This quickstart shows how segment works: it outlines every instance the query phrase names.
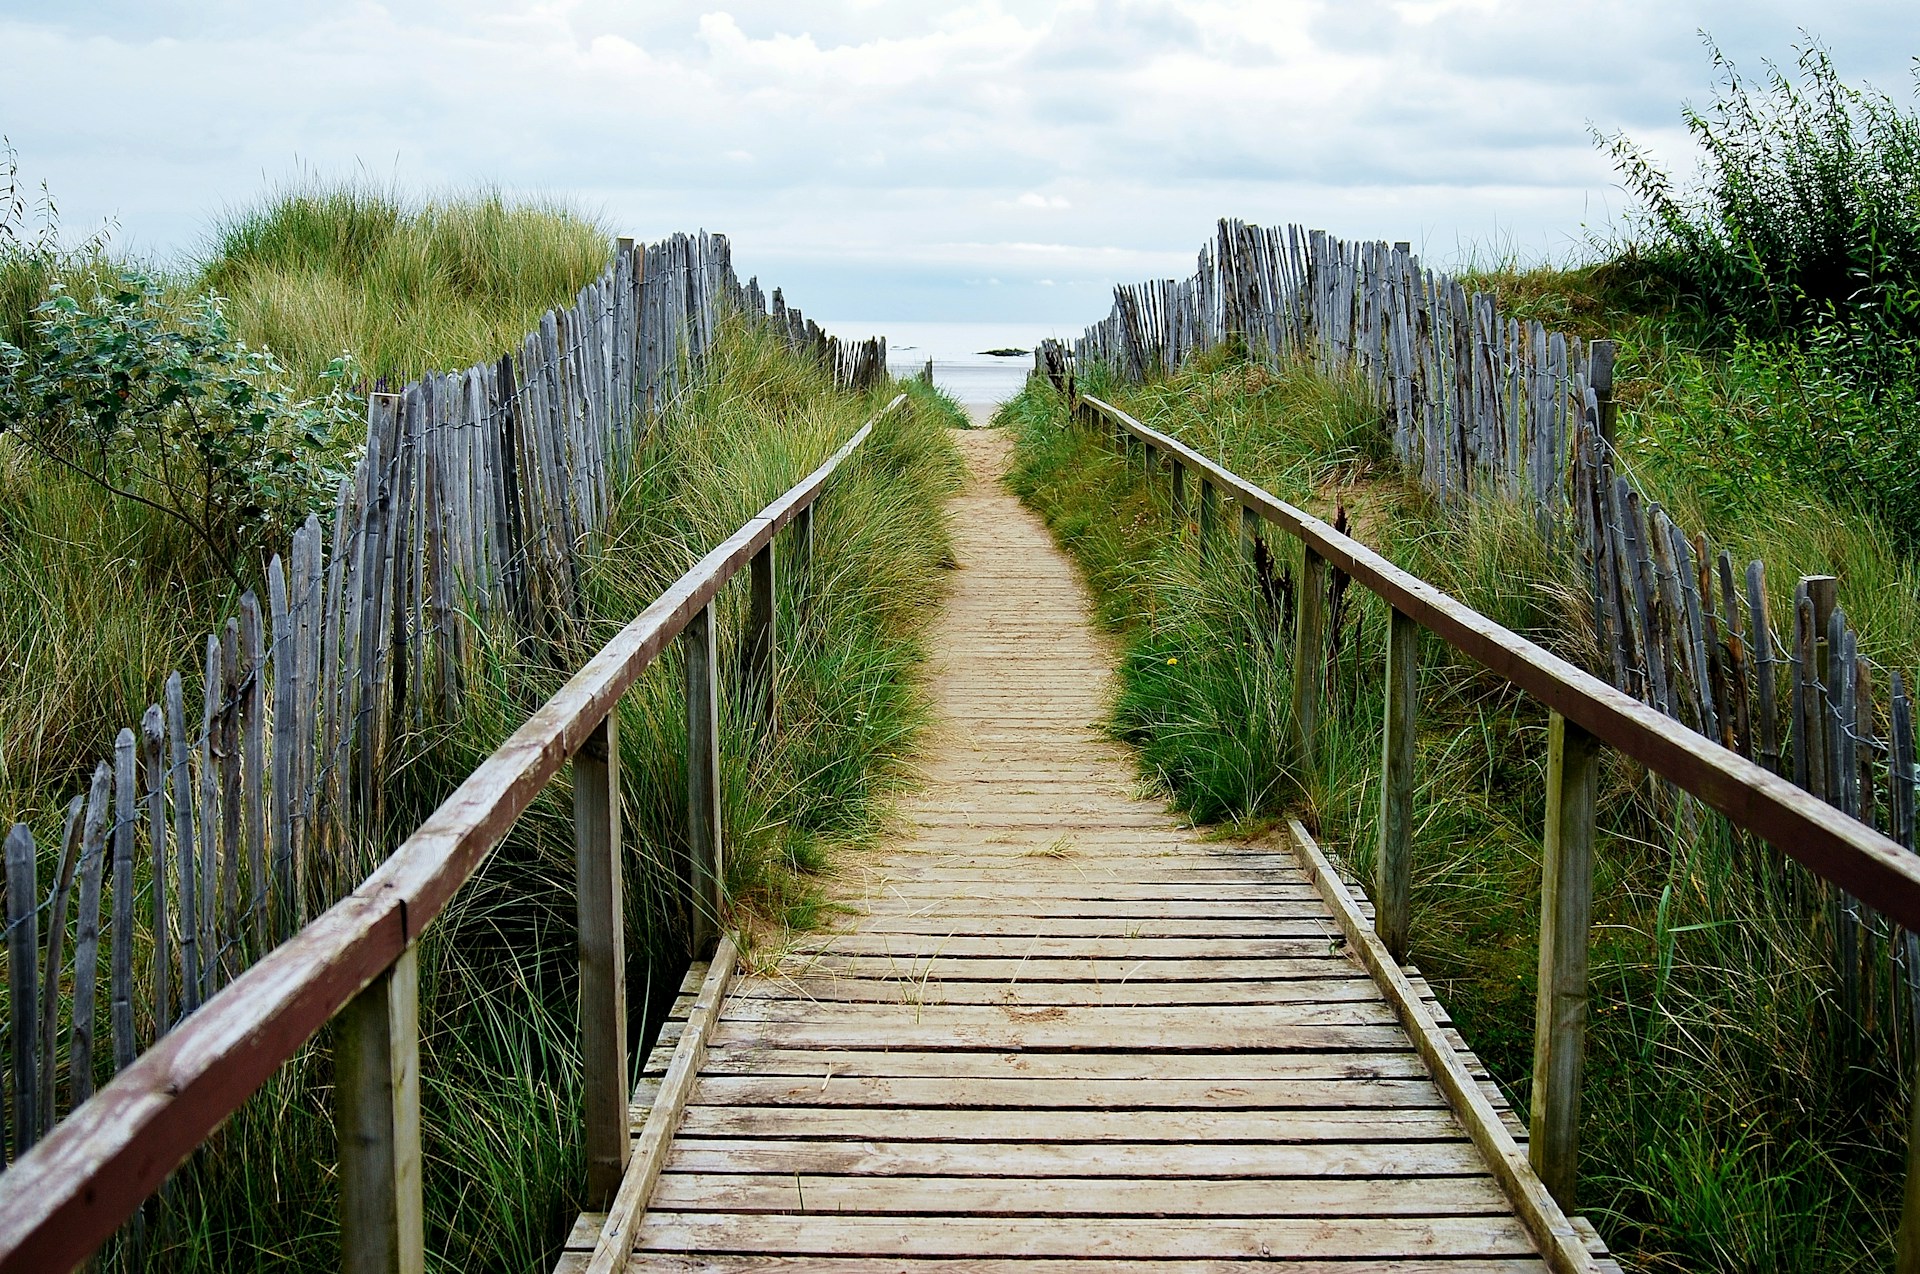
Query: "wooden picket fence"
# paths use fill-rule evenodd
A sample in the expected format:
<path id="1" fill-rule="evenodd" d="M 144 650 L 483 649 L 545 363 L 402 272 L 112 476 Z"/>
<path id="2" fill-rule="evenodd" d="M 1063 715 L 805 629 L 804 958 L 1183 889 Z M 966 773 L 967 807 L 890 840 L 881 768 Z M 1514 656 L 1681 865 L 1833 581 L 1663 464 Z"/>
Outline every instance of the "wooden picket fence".
<path id="1" fill-rule="evenodd" d="M 1635 487 L 1613 442 L 1613 343 L 1589 342 L 1502 314 L 1497 298 L 1421 265 L 1405 243 L 1347 241 L 1296 226 L 1271 229 L 1223 219 L 1190 278 L 1116 287 L 1113 310 L 1072 345 L 1036 351 L 1036 370 L 1059 383 L 1096 364 L 1111 378 L 1136 382 L 1164 374 L 1196 353 L 1236 339 L 1269 367 L 1304 356 L 1326 374 L 1360 376 L 1388 420 L 1396 457 L 1427 494 L 1446 505 L 1489 498 L 1532 506 L 1543 535 L 1568 538 L 1588 571 L 1601 670 L 1615 686 L 1914 849 L 1917 770 L 1910 680 L 1869 660 L 1840 606 L 1833 576 L 1802 577 L 1783 638 L 1769 610 L 1766 564 L 1755 559 L 1742 570 L 1700 530 L 1689 534 Z M 1844 1006 L 1856 1022 L 1898 1024 L 1897 1038 L 1920 1054 L 1920 937 L 1896 928 L 1847 894 L 1808 877 L 1789 876 L 1787 889 L 1826 943 Z M 1691 820 L 1694 810 L 1678 801 L 1675 816 Z"/>
<path id="2" fill-rule="evenodd" d="M 7 1100 L 0 1101 L 0 1149 L 10 1163 L 89 1096 L 101 1071 L 117 1072 L 252 963 L 362 881 L 382 856 L 383 783 L 393 739 L 410 725 L 452 714 L 484 640 L 548 641 L 585 620 L 579 575 L 653 420 L 693 383 L 729 315 L 772 326 L 792 349 L 818 358 L 847 390 L 862 390 L 887 378 L 884 338 L 844 344 L 734 270 L 726 237 L 701 233 L 644 245 L 623 238 L 608 269 L 499 359 L 370 396 L 366 453 L 339 489 L 329 522 L 311 516 L 267 567 L 267 605 L 251 592 L 206 643 L 200 712 L 192 719 L 179 672 L 68 807 L 53 881 L 38 880 L 38 849 L 27 825 L 15 823 L 5 840 Z M 105 1050 L 99 1041 L 102 946 L 107 953 Z"/>

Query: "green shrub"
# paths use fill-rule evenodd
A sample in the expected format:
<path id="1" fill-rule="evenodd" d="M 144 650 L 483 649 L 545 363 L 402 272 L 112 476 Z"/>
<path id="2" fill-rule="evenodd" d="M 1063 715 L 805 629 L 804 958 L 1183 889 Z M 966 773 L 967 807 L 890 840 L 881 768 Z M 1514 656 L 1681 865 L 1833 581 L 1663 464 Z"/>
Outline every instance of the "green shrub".
<path id="1" fill-rule="evenodd" d="M 105 492 L 156 510 L 186 526 L 205 548 L 208 569 L 240 576 L 240 563 L 284 536 L 286 528 L 325 505 L 351 465 L 353 433 L 360 417 L 344 391 L 345 359 L 327 369 L 331 391 L 315 401 L 294 398 L 273 355 L 234 338 L 219 297 L 206 293 L 182 313 L 167 305 L 160 285 L 130 270 L 88 298 L 75 297 L 58 279 L 50 285 L 51 297 L 36 307 L 26 347 L 0 343 L 0 431 L 54 465 L 90 480 Z"/>
<path id="2" fill-rule="evenodd" d="M 1825 49 L 1813 42 L 1798 50 L 1795 76 L 1769 63 L 1762 86 L 1743 79 L 1721 50 L 1708 43 L 1713 63 L 1723 78 L 1708 109 L 1684 108 L 1683 120 L 1707 157 L 1701 186 L 1677 191 L 1674 180 L 1623 134 L 1606 141 L 1630 189 L 1646 205 L 1654 241 L 1646 249 L 1648 260 L 1678 280 L 1709 326 L 1764 336 L 1800 336 L 1820 327 L 1844 331 L 1850 355 L 1873 363 L 1876 338 L 1920 336 L 1920 119 L 1878 91 L 1844 84 Z"/>

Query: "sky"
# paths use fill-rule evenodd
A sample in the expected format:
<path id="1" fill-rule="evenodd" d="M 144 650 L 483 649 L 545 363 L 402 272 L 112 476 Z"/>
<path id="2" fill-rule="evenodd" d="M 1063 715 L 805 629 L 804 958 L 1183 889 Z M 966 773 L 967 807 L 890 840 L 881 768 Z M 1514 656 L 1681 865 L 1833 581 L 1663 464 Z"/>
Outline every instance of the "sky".
<path id="1" fill-rule="evenodd" d="M 1829 46 L 1843 75 L 1911 103 L 1920 21 L 1915 1 L 1627 0 L 1073 0 L 953 4 L 937 0 L 784 0 L 324 3 L 313 0 L 0 0 L 0 121 L 28 181 L 47 182 L 70 234 L 112 222 L 119 247 L 173 261 L 201 251 L 219 217 L 290 181 L 360 177 L 420 196 L 489 184 L 515 195 L 562 198 L 618 232 L 648 238 L 699 227 L 729 234 L 738 265 L 822 317 L 1084 324 L 1107 311 L 1112 283 L 1186 274 L 1217 217 L 1307 224 L 1348 236 L 1412 241 L 1429 262 L 1568 259 L 1619 222 L 1631 206 L 1589 130 L 1627 133 L 1683 173 L 1694 163 L 1679 108 L 1710 101 L 1714 77 L 1700 33 L 1707 30 L 1744 73 L 1790 58 L 1804 26 Z"/>

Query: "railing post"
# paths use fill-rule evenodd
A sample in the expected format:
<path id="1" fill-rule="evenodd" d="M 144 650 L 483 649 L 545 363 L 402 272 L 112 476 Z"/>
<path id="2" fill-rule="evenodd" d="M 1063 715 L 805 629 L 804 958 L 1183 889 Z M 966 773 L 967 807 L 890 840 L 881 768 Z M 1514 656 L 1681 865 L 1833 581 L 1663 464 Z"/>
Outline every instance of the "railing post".
<path id="1" fill-rule="evenodd" d="M 743 667 L 744 696 L 749 715 L 769 737 L 777 731 L 777 709 L 775 678 L 778 643 L 773 544 L 769 541 L 750 561 L 750 589 Z"/>
<path id="2" fill-rule="evenodd" d="M 1320 690 L 1323 682 L 1326 644 L 1324 628 L 1327 585 L 1326 561 L 1309 545 L 1303 544 L 1302 569 L 1297 590 L 1292 703 L 1292 715 L 1296 761 L 1304 771 L 1314 765 Z"/>
<path id="3" fill-rule="evenodd" d="M 790 586 L 794 599 L 796 620 L 808 597 L 811 577 L 811 564 L 814 546 L 814 504 L 810 503 L 797 511 L 789 529 L 789 556 L 788 571 L 792 582 Z"/>
<path id="4" fill-rule="evenodd" d="M 723 852 L 720 805 L 718 703 L 716 677 L 717 643 L 712 603 L 707 604 L 688 623 L 683 632 L 687 718 L 687 755 L 688 829 L 691 940 L 696 959 L 705 956 L 719 936 L 723 880 Z"/>
<path id="5" fill-rule="evenodd" d="M 1198 501 L 1198 520 L 1200 545 L 1204 553 L 1212 538 L 1216 519 L 1215 494 L 1212 484 L 1203 473 L 1197 476 L 1196 496 Z"/>
<path id="6" fill-rule="evenodd" d="M 419 1120 L 418 997 L 417 948 L 409 946 L 392 966 L 345 1006 L 338 1017 L 335 1051 L 335 1111 L 339 1159 L 342 1268 L 347 1274 L 420 1274 L 424 1269 L 423 1185 Z"/>
<path id="7" fill-rule="evenodd" d="M 1186 493 L 1186 465 L 1176 456 L 1169 456 L 1169 498 L 1171 514 L 1175 522 L 1175 531 L 1178 535 L 1183 530 L 1188 511 L 1188 505 Z"/>
<path id="8" fill-rule="evenodd" d="M 1260 520 L 1259 516 L 1251 506 L 1243 504 L 1239 506 L 1239 523 L 1242 550 L 1250 563 L 1254 559 L 1256 546 L 1258 542 Z"/>
<path id="9" fill-rule="evenodd" d="M 1397 610 L 1389 608 L 1390 622 L 1386 654 L 1381 803 L 1376 868 L 1375 927 L 1394 960 L 1405 963 L 1409 935 L 1409 906 L 1418 670 L 1418 624 Z"/>
<path id="10" fill-rule="evenodd" d="M 616 1195 L 625 1170 L 630 1144 L 622 866 L 618 726 L 612 712 L 591 733 L 573 759 L 584 1116 L 584 1147 L 587 1165 L 586 1209 L 603 1211 Z"/>
<path id="11" fill-rule="evenodd" d="M 1897 1238 L 1895 1274 L 1920 1274 L 1920 1076 L 1916 1076 L 1913 1084 L 1909 1115 L 1906 1171 L 1901 1222 Z"/>
<path id="12" fill-rule="evenodd" d="M 1598 742 L 1580 727 L 1555 712 L 1550 716 L 1546 814 L 1529 1160 L 1562 1209 L 1574 1210 L 1581 1084 L 1588 1003 L 1588 948 L 1592 903 L 1592 859 Z"/>

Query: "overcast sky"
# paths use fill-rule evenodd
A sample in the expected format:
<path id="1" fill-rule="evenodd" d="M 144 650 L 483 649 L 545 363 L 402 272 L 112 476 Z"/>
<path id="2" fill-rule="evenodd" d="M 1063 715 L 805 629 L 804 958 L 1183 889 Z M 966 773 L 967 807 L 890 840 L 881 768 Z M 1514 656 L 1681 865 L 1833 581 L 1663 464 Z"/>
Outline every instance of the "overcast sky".
<path id="1" fill-rule="evenodd" d="M 1706 28 L 1746 71 L 1789 56 L 1803 24 L 1831 46 L 1842 71 L 1910 103 L 1920 12 L 1913 0 L 1783 4 L 1762 0 L 1522 0 L 1083 0 L 958 4 L 929 0 L 786 0 L 320 3 L 309 0 L 0 0 L 0 128 L 17 148 L 25 177 L 48 181 L 70 230 L 114 219 L 120 245 L 169 257 L 193 252 L 218 214 L 302 173 L 367 175 L 415 193 L 492 183 L 514 192 L 561 195 L 617 231 L 645 237 L 703 227 L 731 234 L 742 271 L 782 285 L 809 312 L 880 319 L 1086 321 L 1104 313 L 1113 281 L 1186 273 L 1217 216 L 1304 222 L 1348 235 L 1412 240 L 1436 263 L 1473 255 L 1566 256 L 1621 213 L 1623 200 L 1587 129 L 1623 130 L 1684 166 L 1680 103 L 1708 100 L 1713 80 L 1698 32 Z"/>

